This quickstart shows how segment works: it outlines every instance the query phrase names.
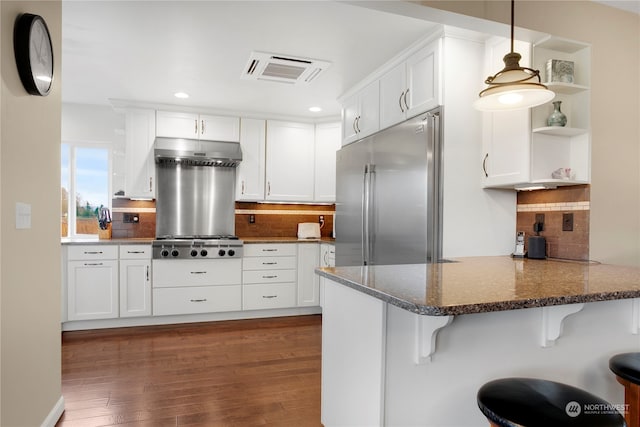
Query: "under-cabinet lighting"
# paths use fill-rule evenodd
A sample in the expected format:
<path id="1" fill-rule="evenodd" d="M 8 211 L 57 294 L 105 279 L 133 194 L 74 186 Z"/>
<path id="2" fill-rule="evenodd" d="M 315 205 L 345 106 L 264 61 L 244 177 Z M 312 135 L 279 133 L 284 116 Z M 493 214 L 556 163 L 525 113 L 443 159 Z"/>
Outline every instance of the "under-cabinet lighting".
<path id="1" fill-rule="evenodd" d="M 518 187 L 514 188 L 518 191 L 532 191 L 536 190 L 553 189 L 557 188 L 556 186 L 548 185 L 541 185 L 535 184 L 537 185 L 533 185 Z"/>

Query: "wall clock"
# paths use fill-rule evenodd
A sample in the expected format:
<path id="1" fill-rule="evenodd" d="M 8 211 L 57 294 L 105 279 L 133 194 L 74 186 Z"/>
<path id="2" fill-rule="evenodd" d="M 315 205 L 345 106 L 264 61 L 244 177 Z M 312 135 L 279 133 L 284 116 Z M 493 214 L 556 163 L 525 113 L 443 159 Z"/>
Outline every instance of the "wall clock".
<path id="1" fill-rule="evenodd" d="M 43 18 L 38 15 L 26 13 L 19 16 L 14 26 L 14 50 L 17 67 L 21 81 L 27 92 L 33 95 L 45 96 L 49 94 L 52 86 L 54 65 L 53 50 L 50 34 Z"/>

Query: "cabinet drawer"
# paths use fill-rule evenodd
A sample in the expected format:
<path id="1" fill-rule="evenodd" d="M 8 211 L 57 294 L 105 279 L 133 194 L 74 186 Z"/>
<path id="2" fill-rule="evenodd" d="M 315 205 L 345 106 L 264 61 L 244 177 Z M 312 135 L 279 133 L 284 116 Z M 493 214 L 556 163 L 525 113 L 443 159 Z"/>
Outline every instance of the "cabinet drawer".
<path id="1" fill-rule="evenodd" d="M 251 283 L 254 284 L 284 282 L 296 282 L 296 270 L 252 270 L 252 271 L 243 271 L 243 284 Z"/>
<path id="2" fill-rule="evenodd" d="M 241 259 L 213 259 L 211 260 L 153 260 L 153 288 L 164 287 L 206 286 L 219 285 L 240 285 L 242 280 Z"/>
<path id="3" fill-rule="evenodd" d="M 106 245 L 85 245 L 80 246 L 72 245 L 68 246 L 68 260 L 85 260 L 108 259 L 118 259 L 118 245 Z"/>
<path id="4" fill-rule="evenodd" d="M 296 305 L 296 294 L 295 283 L 274 283 L 270 284 L 253 284 L 243 286 L 243 310 L 267 309 L 293 307 Z"/>
<path id="5" fill-rule="evenodd" d="M 293 244 L 244 244 L 244 256 L 247 257 L 272 256 L 296 256 L 296 244 L 292 243 Z"/>
<path id="6" fill-rule="evenodd" d="M 152 247 L 149 245 L 120 245 L 119 250 L 119 255 L 120 259 L 150 259 L 152 252 Z"/>
<path id="7" fill-rule="evenodd" d="M 243 257 L 243 270 L 262 270 L 285 269 L 296 269 L 296 256 L 284 256 L 282 257 Z"/>
<path id="8" fill-rule="evenodd" d="M 172 315 L 215 312 L 234 311 L 241 311 L 242 295 L 241 285 L 231 285 L 229 286 L 213 286 L 191 287 L 153 289 L 153 315 Z"/>

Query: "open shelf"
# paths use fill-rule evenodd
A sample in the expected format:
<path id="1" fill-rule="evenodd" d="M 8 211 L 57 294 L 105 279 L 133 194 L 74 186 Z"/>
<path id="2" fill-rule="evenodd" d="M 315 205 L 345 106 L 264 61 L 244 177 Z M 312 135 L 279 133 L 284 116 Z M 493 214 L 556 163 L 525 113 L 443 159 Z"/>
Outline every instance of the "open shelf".
<path id="1" fill-rule="evenodd" d="M 571 95 L 585 91 L 589 89 L 587 86 L 579 85 L 570 83 L 554 82 L 545 82 L 544 85 L 548 86 L 548 89 L 556 93 Z"/>
<path id="2" fill-rule="evenodd" d="M 535 133 L 555 136 L 559 136 L 570 137 L 582 135 L 588 133 L 587 129 L 567 127 L 553 126 L 547 126 L 533 129 L 532 132 Z"/>

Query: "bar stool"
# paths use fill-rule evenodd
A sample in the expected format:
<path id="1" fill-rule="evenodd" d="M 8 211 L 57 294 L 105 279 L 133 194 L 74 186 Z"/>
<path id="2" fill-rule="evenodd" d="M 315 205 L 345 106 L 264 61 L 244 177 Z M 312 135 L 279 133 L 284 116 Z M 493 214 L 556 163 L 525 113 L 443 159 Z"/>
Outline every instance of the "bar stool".
<path id="1" fill-rule="evenodd" d="M 617 381 L 625 387 L 625 402 L 628 406 L 626 411 L 625 418 L 629 427 L 640 427 L 640 353 L 636 352 L 615 355 L 610 359 L 609 364 L 610 369 L 616 376 Z"/>
<path id="2" fill-rule="evenodd" d="M 526 378 L 505 378 L 488 382 L 481 387 L 476 395 L 479 408 L 489 421 L 492 427 L 559 427 L 563 426 L 582 427 L 625 427 L 624 417 L 619 413 L 606 401 L 581 389 L 565 384 L 540 379 Z"/>

